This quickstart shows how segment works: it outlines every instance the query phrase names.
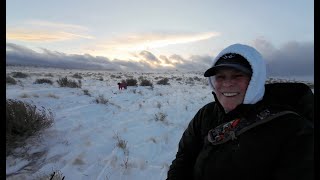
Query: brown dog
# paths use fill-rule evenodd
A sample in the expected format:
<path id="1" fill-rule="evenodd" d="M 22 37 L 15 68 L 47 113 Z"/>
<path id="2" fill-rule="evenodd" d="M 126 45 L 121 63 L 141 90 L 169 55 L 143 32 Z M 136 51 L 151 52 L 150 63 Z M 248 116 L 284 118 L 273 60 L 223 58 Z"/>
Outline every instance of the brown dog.
<path id="1" fill-rule="evenodd" d="M 127 89 L 127 84 L 124 82 L 120 83 L 118 83 L 118 86 L 119 90 L 124 89 L 122 88 Z"/>

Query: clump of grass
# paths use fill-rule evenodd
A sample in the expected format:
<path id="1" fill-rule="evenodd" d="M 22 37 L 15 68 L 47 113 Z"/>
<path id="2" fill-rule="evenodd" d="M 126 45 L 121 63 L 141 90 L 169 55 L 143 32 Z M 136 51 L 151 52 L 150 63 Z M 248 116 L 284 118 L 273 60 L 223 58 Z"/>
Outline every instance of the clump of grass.
<path id="1" fill-rule="evenodd" d="M 187 81 L 185 83 L 190 85 L 194 85 L 195 83 L 193 78 L 191 77 L 189 77 Z"/>
<path id="2" fill-rule="evenodd" d="M 149 86 L 148 90 L 149 89 L 153 91 L 154 90 L 154 86 L 152 85 L 153 86 Z"/>
<path id="3" fill-rule="evenodd" d="M 25 140 L 29 137 L 35 135 L 44 129 L 50 127 L 53 122 L 53 115 L 51 111 L 47 110 L 43 106 L 40 110 L 34 105 L 22 101 L 11 99 L 7 99 L 6 102 L 6 156 L 10 155 L 15 148 L 23 145 Z"/>
<path id="4" fill-rule="evenodd" d="M 116 147 L 117 147 L 123 150 L 124 154 L 127 155 L 129 154 L 129 152 L 127 148 L 127 142 L 129 142 L 125 140 L 120 137 L 118 133 L 116 133 L 114 134 L 114 138 L 115 138 L 117 142 L 116 143 Z"/>
<path id="5" fill-rule="evenodd" d="M 100 96 L 96 97 L 95 102 L 98 104 L 106 104 L 110 101 L 103 96 L 105 95 L 98 95 Z"/>
<path id="6" fill-rule="evenodd" d="M 6 76 L 6 84 L 10 84 L 14 85 L 17 84 L 17 81 L 13 78 L 9 76 Z"/>
<path id="7" fill-rule="evenodd" d="M 196 75 L 193 79 L 197 81 L 201 81 L 202 80 L 198 77 Z"/>
<path id="8" fill-rule="evenodd" d="M 120 79 L 121 77 L 122 76 L 110 75 L 111 78 L 115 78 Z"/>
<path id="9" fill-rule="evenodd" d="M 156 114 L 155 115 L 155 120 L 158 121 L 165 122 L 166 120 L 167 115 L 161 112 L 160 112 Z"/>
<path id="10" fill-rule="evenodd" d="M 164 78 L 160 80 L 157 82 L 157 84 L 162 85 L 169 85 L 168 81 L 170 80 L 168 78 Z"/>
<path id="11" fill-rule="evenodd" d="M 46 73 L 48 74 L 46 74 L 44 75 L 48 77 L 52 77 L 54 76 L 50 73 Z"/>
<path id="12" fill-rule="evenodd" d="M 28 94 L 24 93 L 19 96 L 22 98 L 29 98 L 30 96 Z"/>
<path id="13" fill-rule="evenodd" d="M 59 97 L 53 94 L 50 93 L 46 96 L 48 97 L 56 99 L 59 99 Z"/>
<path id="14" fill-rule="evenodd" d="M 127 148 L 127 141 L 119 138 L 118 136 L 117 143 L 116 145 L 118 145 L 116 146 L 124 150 Z"/>
<path id="15" fill-rule="evenodd" d="M 127 79 L 126 82 L 127 86 L 137 86 L 137 80 L 135 79 Z"/>
<path id="16" fill-rule="evenodd" d="M 88 89 L 84 89 L 84 91 L 83 89 L 84 95 L 91 96 L 91 94 L 90 94 Z"/>
<path id="17" fill-rule="evenodd" d="M 162 105 L 161 104 L 160 102 L 157 102 L 157 108 L 159 108 L 160 109 Z"/>
<path id="18" fill-rule="evenodd" d="M 149 140 L 156 144 L 157 142 L 156 138 L 155 137 L 151 137 Z"/>
<path id="19" fill-rule="evenodd" d="M 50 79 L 44 78 L 40 79 L 35 79 L 37 80 L 33 83 L 36 84 L 42 84 L 46 83 L 52 85 L 53 83 Z"/>
<path id="20" fill-rule="evenodd" d="M 20 72 L 14 72 L 13 75 L 13 77 L 18 78 L 24 78 L 28 77 L 28 75 L 24 73 Z"/>
<path id="21" fill-rule="evenodd" d="M 64 78 L 59 78 L 57 81 L 57 83 L 61 86 L 59 87 L 64 87 L 77 88 L 81 88 L 81 80 L 77 80 L 79 81 L 77 82 L 73 80 L 70 80 L 66 77 L 62 77 Z"/>

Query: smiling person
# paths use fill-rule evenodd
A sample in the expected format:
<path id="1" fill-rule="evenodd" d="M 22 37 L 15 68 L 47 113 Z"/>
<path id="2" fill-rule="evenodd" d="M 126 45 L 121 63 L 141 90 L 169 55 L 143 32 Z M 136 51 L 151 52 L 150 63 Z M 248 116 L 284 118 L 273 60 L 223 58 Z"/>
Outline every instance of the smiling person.
<path id="1" fill-rule="evenodd" d="M 308 180 L 314 178 L 313 149 L 313 94 L 309 87 L 301 83 L 284 83 L 266 84 L 266 64 L 260 53 L 252 47 L 240 44 L 234 44 L 221 51 L 214 60 L 213 65 L 203 75 L 209 79 L 209 84 L 212 88 L 215 101 L 208 104 L 201 108 L 190 122 L 179 143 L 177 154 L 170 167 L 168 173 L 167 180 L 178 180 L 235 179 L 264 179 L 268 180 L 279 179 L 295 179 Z"/>

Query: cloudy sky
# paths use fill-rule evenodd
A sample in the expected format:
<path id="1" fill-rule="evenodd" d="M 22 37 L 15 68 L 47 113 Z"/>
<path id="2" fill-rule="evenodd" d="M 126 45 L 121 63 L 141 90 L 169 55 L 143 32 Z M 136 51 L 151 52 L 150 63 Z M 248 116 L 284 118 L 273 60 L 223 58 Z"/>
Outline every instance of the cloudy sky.
<path id="1" fill-rule="evenodd" d="M 7 64 L 38 64 L 69 68 L 107 69 L 114 70 L 155 70 L 159 69 L 204 70 L 209 67 L 213 58 L 225 47 L 234 43 L 241 43 L 250 45 L 255 47 L 260 51 L 267 61 L 270 73 L 275 75 L 282 74 L 313 75 L 314 49 L 314 2 L 310 0 L 271 0 L 267 1 L 245 0 L 160 0 L 92 0 L 88 1 L 68 0 L 45 1 L 35 0 L 22 1 L 18 0 L 6 0 L 6 20 Z"/>

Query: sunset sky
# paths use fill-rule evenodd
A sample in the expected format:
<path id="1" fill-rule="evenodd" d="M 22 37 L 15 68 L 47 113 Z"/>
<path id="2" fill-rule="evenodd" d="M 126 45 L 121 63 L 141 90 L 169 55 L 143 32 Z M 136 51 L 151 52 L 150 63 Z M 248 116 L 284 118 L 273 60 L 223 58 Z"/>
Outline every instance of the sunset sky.
<path id="1" fill-rule="evenodd" d="M 270 0 L 266 1 L 246 0 L 120 0 L 92 0 L 88 1 L 70 0 L 58 0 L 54 1 L 34 0 L 23 1 L 19 0 L 6 0 L 6 31 L 7 51 L 9 45 L 15 45 L 39 53 L 58 53 L 66 55 L 89 55 L 93 57 L 103 57 L 112 62 L 113 60 L 133 63 L 138 62 L 148 61 L 150 65 L 165 67 L 175 66 L 180 61 L 196 61 L 194 57 L 213 57 L 225 47 L 233 43 L 240 43 L 252 45 L 269 57 L 269 50 L 286 51 L 293 45 L 299 49 L 311 45 L 313 49 L 314 33 L 314 2 L 310 0 Z"/>

